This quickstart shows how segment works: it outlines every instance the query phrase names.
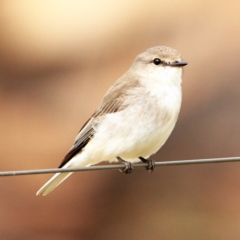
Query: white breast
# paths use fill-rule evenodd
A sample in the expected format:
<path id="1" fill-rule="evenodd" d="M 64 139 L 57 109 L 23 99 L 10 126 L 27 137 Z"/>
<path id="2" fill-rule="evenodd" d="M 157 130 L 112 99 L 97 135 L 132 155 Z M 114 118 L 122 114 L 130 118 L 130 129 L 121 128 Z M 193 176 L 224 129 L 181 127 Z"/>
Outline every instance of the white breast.
<path id="1" fill-rule="evenodd" d="M 130 161 L 137 161 L 140 156 L 147 158 L 158 150 L 165 142 L 171 133 L 176 123 L 180 108 L 181 102 L 181 75 L 178 76 L 178 79 L 173 79 L 169 77 L 169 82 L 158 81 L 159 75 L 156 81 L 145 81 L 142 90 L 134 93 L 137 99 L 133 104 L 122 111 L 104 116 L 99 125 L 96 133 L 91 141 L 87 146 L 88 152 L 91 151 L 91 158 L 101 160 L 116 161 L 116 156 L 120 156 L 122 159 Z"/>

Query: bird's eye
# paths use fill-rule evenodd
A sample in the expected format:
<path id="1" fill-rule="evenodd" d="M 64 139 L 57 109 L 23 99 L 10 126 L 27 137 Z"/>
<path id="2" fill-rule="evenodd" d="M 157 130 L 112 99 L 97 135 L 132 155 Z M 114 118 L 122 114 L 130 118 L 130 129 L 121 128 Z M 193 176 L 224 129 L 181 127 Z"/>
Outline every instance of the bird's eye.
<path id="1" fill-rule="evenodd" d="M 153 61 L 154 64 L 157 65 L 161 64 L 162 62 L 159 58 L 155 58 Z"/>

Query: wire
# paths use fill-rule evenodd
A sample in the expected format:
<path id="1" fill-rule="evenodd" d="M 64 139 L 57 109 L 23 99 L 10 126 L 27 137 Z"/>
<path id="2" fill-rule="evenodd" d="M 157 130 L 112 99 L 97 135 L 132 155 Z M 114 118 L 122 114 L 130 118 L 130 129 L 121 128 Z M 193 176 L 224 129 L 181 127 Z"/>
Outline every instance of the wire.
<path id="1" fill-rule="evenodd" d="M 125 165 L 121 164 L 118 164 L 114 165 L 109 165 L 95 166 L 76 168 L 72 168 L 64 169 L 60 168 L 44 169 L 32 170 L 12 171 L 6 171 L 0 172 L 0 177 L 11 176 L 27 175 L 46 174 L 50 173 L 69 172 L 88 171 L 99 170 L 120 169 L 124 169 Z M 233 162 L 237 162 L 240 161 L 240 157 L 230 157 L 226 158 L 217 158 L 205 159 L 187 160 L 167 161 L 160 162 L 156 162 L 154 166 L 163 166 L 184 165 L 200 164 L 213 163 Z M 146 163 L 136 163 L 138 164 L 133 164 L 134 169 L 135 168 L 148 166 L 148 164 Z"/>

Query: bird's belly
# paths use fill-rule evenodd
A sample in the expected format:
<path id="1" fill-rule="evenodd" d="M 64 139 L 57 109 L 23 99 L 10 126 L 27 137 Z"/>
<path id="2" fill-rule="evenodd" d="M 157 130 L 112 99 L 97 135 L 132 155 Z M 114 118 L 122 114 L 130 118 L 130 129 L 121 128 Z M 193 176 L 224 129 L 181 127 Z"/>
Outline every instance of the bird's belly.
<path id="1" fill-rule="evenodd" d="M 140 127 L 136 129 L 138 130 L 131 135 L 130 136 L 131 131 L 130 130 L 128 137 L 127 135 L 124 142 L 129 144 L 127 149 L 121 149 L 123 150 L 120 156 L 124 159 L 128 159 L 137 158 L 140 156 L 147 158 L 161 148 L 168 138 L 174 128 L 175 122 L 171 121 L 167 122 L 169 123 L 161 123 L 157 124 L 153 127 L 149 126 L 138 126 Z"/>
<path id="2" fill-rule="evenodd" d="M 175 125 L 177 118 L 174 114 L 170 117 L 168 119 L 158 118 L 154 115 L 144 116 L 143 112 L 136 112 L 128 113 L 126 117 L 125 114 L 120 112 L 111 116 L 110 115 L 104 119 L 104 124 L 100 125 L 94 137 L 91 141 L 91 144 L 94 149 L 95 156 L 93 157 L 99 158 L 99 156 L 102 160 L 115 161 L 117 156 L 121 156 L 120 157 L 126 160 L 135 161 L 140 156 L 147 158 L 152 154 L 156 152 L 165 142 L 171 133 Z M 100 151 L 96 151 L 97 148 Z"/>

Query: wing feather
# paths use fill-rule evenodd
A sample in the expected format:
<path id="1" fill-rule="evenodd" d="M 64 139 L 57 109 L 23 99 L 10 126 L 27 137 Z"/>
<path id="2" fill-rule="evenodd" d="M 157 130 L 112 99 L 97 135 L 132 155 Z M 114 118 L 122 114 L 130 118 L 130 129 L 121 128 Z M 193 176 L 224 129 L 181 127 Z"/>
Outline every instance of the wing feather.
<path id="1" fill-rule="evenodd" d="M 125 101 L 127 94 L 127 89 L 137 87 L 139 86 L 139 81 L 135 80 L 133 85 L 131 81 L 129 82 L 125 82 L 120 79 L 108 90 L 101 103 L 99 108 L 83 126 L 76 137 L 75 142 L 73 146 L 65 157 L 59 167 L 60 168 L 62 167 L 85 147 L 94 135 L 96 127 L 102 116 L 124 110 L 129 104 Z"/>

